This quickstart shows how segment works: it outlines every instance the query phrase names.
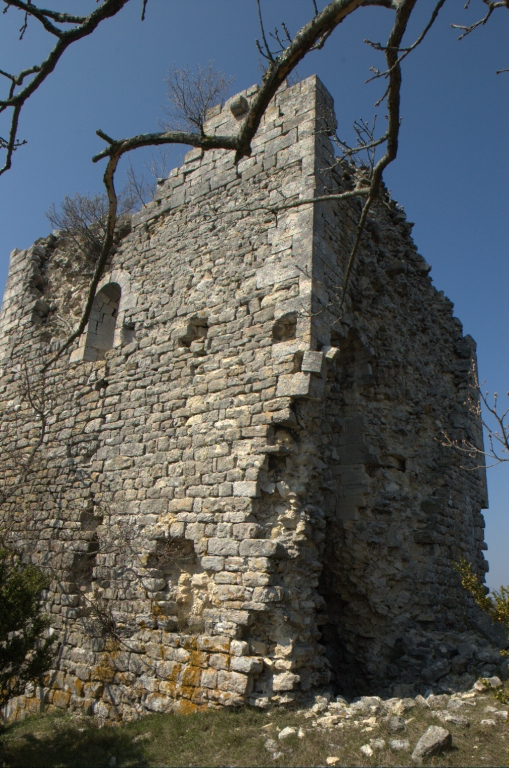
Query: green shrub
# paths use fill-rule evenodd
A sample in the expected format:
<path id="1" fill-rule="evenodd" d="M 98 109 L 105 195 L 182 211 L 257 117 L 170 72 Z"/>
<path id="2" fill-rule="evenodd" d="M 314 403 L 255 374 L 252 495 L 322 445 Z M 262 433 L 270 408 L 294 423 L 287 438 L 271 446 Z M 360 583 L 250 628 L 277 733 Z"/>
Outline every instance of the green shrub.
<path id="1" fill-rule="evenodd" d="M 23 564 L 17 556 L 2 548 L 0 552 L 0 707 L 4 707 L 8 700 L 23 693 L 28 682 L 37 682 L 49 668 L 54 654 L 54 638 L 45 637 L 49 622 L 48 617 L 42 612 L 41 593 L 47 586 L 47 579 L 36 567 Z"/>
<path id="2" fill-rule="evenodd" d="M 491 617 L 493 621 L 502 623 L 509 633 L 509 588 L 501 586 L 499 591 L 494 590 L 490 595 L 485 594 L 485 590 L 483 585 L 477 576 L 473 573 L 471 565 L 467 560 L 461 559 L 455 566 L 456 570 L 460 573 L 462 585 L 466 590 L 470 592 L 478 606 Z"/>

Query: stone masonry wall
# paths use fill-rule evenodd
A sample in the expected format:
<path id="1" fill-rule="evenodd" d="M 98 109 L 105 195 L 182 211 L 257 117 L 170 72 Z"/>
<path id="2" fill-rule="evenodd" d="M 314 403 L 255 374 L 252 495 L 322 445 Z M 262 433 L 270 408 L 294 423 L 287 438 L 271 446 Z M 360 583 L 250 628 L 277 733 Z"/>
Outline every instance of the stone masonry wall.
<path id="1" fill-rule="evenodd" d="M 352 186 L 355 170 L 335 163 L 329 136 L 334 124 L 332 99 L 315 77 L 279 92 L 265 115 L 250 157 L 235 165 L 233 153 L 192 151 L 159 187 L 153 202 L 119 228 L 117 243 L 101 284 L 89 329 L 72 351 L 42 376 L 41 364 L 75 323 L 87 281 L 87 265 L 68 241 L 58 233 L 13 256 L 1 317 L 2 486 L 14 488 L 3 509 L 12 544 L 52 576 L 47 598 L 52 627 L 60 642 L 59 660 L 44 685 L 11 704 L 8 715 L 39 710 L 41 703 L 93 713 L 103 718 L 132 718 L 148 711 L 189 711 L 202 706 L 291 703 L 327 687 L 352 693 L 434 684 L 462 686 L 479 662 L 460 649 L 466 635 L 488 653 L 475 610 L 461 589 L 452 564 L 462 555 L 484 574 L 481 508 L 487 506 L 483 471 L 467 471 L 440 443 L 442 431 L 482 439 L 465 403 L 474 344 L 452 315 L 452 304 L 430 284 L 428 266 L 416 252 L 403 211 L 387 197 L 371 214 L 344 309 L 339 304 L 345 269 L 359 214 L 358 202 L 305 205 L 273 215 L 266 206 Z M 207 131 L 227 132 L 241 119 L 242 99 L 211 110 Z M 41 445 L 21 484 L 15 484 L 31 447 Z"/>

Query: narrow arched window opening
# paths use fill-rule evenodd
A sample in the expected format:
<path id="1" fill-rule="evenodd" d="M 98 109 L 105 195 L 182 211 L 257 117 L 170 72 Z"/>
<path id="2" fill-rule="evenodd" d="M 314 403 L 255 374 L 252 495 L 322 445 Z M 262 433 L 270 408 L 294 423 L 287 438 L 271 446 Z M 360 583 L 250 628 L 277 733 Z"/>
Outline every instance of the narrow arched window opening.
<path id="1" fill-rule="evenodd" d="M 114 347 L 115 332 L 121 296 L 120 286 L 116 283 L 109 283 L 102 288 L 95 297 L 89 321 L 83 360 L 94 361 L 104 359 L 105 353 Z"/>

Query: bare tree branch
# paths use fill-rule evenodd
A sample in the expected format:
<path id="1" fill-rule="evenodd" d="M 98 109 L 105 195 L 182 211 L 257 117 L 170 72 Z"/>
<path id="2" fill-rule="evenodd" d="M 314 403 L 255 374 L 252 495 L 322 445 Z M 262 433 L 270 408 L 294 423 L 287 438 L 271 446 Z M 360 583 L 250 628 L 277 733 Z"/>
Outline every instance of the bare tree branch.
<path id="1" fill-rule="evenodd" d="M 43 10 L 39 9 L 30 2 L 27 3 L 20 0 L 3 0 L 8 5 L 4 9 L 4 13 L 7 11 L 9 6 L 18 8 L 24 12 L 24 21 L 20 31 L 20 40 L 22 39 L 26 30 L 28 23 L 28 17 L 30 16 L 37 19 L 49 33 L 59 38 L 61 37 L 62 31 L 53 25 L 48 19 L 48 15 Z"/>
<path id="2" fill-rule="evenodd" d="M 432 13 L 430 20 L 422 32 L 416 40 L 411 46 L 403 48 L 398 48 L 396 52 L 402 52 L 402 56 L 397 59 L 397 64 L 400 64 L 403 60 L 407 56 L 420 45 L 435 22 L 441 9 L 447 0 L 439 0 L 436 5 Z M 380 51 L 384 51 L 387 49 L 379 43 L 374 43 L 367 39 L 364 42 L 368 44 L 376 50 Z M 380 77 L 385 77 L 390 73 L 389 71 L 381 72 L 375 70 L 375 75 L 365 82 L 369 82 Z"/>
<path id="3" fill-rule="evenodd" d="M 264 26 L 263 18 L 261 8 L 261 0 L 256 0 L 257 2 L 258 15 L 260 27 L 263 43 L 263 47 L 257 39 L 256 44 L 259 51 L 263 57 L 272 62 L 274 61 L 273 56 L 270 50 L 266 37 Z"/>
<path id="4" fill-rule="evenodd" d="M 410 17 L 417 0 L 401 0 L 396 16 L 395 22 L 390 34 L 385 54 L 388 67 L 389 81 L 387 92 L 388 119 L 387 140 L 386 152 L 374 167 L 368 196 L 364 204 L 356 232 L 355 240 L 350 255 L 346 271 L 340 303 L 340 310 L 342 309 L 366 220 L 371 206 L 378 195 L 384 170 L 397 157 L 400 122 L 400 106 L 401 68 L 397 54 Z"/>
<path id="5" fill-rule="evenodd" d="M 107 225 L 108 209 L 108 200 L 106 194 L 90 196 L 77 193 L 74 197 L 66 196 L 58 209 L 53 204 L 46 213 L 46 217 L 54 228 L 64 233 L 74 244 L 88 260 L 95 261 L 101 251 Z M 130 185 L 117 195 L 120 215 L 133 213 L 137 209 L 134 191 Z"/>
<path id="6" fill-rule="evenodd" d="M 37 18 L 37 14 L 40 14 L 47 18 L 51 18 L 58 23 L 72 23 L 81 24 L 86 20 L 87 16 L 79 16 L 71 14 L 54 11 L 48 9 L 38 8 L 29 0 L 29 2 L 23 2 L 23 0 L 3 0 L 6 6 L 12 6 L 24 11 Z M 9 8 L 4 8 L 3 13 L 5 13 Z"/>
<path id="7" fill-rule="evenodd" d="M 114 184 L 114 176 L 120 158 L 125 154 L 141 147 L 176 143 L 190 145 L 206 151 L 218 148 L 236 150 L 236 162 L 251 153 L 251 142 L 259 126 L 266 109 L 280 86 L 297 65 L 323 36 L 330 33 L 349 15 L 361 6 L 374 5 L 396 9 L 395 21 L 385 48 L 388 83 L 387 93 L 388 127 L 385 137 L 387 144 L 385 153 L 373 168 L 369 184 L 359 186 L 352 192 L 341 193 L 336 199 L 357 196 L 366 198 L 357 228 L 355 240 L 348 261 L 341 300 L 343 304 L 369 210 L 378 195 L 383 173 L 386 167 L 396 158 L 400 123 L 400 102 L 401 70 L 398 58 L 398 51 L 416 0 L 333 0 L 324 9 L 300 30 L 282 53 L 273 60 L 264 76 L 262 86 L 252 100 L 246 116 L 237 134 L 230 136 L 208 136 L 202 132 L 168 131 L 160 133 L 142 134 L 128 139 L 114 140 L 102 131 L 96 132 L 109 146 L 94 157 L 93 162 L 109 158 L 103 179 L 107 192 L 109 204 L 107 231 L 86 299 L 82 317 L 77 328 L 52 358 L 46 363 L 46 367 L 51 366 L 85 330 L 93 303 L 95 292 L 111 249 L 117 211 L 117 200 Z M 290 207 L 311 203 L 307 200 L 286 204 Z"/>
<path id="8" fill-rule="evenodd" d="M 173 65 L 168 74 L 166 81 L 168 88 L 168 97 L 171 107 L 164 110 L 171 120 L 165 129 L 178 128 L 197 130 L 204 136 L 204 127 L 207 111 L 212 107 L 218 104 L 222 105 L 234 79 L 233 77 L 228 77 L 222 72 L 214 69 L 213 62 L 209 61 L 206 66 L 198 66 L 194 73 L 188 68 L 179 68 Z"/>
<path id="9" fill-rule="evenodd" d="M 11 107 L 13 111 L 8 139 L 4 139 L 0 144 L 6 151 L 5 163 L 0 169 L 0 176 L 12 166 L 12 156 L 14 151 L 25 142 L 17 140 L 17 135 L 20 113 L 24 104 L 52 72 L 63 54 L 70 45 L 94 32 L 101 22 L 117 14 L 129 0 L 105 0 L 99 7 L 86 17 L 74 16 L 38 8 L 30 2 L 19 0 L 4 0 L 5 5 L 4 12 L 10 7 L 15 7 L 40 21 L 47 31 L 59 39 L 45 60 L 39 64 L 24 70 L 17 75 L 9 75 L 4 72 L 0 73 L 12 81 L 8 97 L 0 101 L 0 114 Z M 64 32 L 50 23 L 50 18 L 59 23 L 73 23 L 78 26 Z M 31 75 L 35 75 L 19 92 L 15 93 L 16 87 L 23 87 L 24 80 Z"/>
<path id="10" fill-rule="evenodd" d="M 488 8 L 486 15 L 469 26 L 458 25 L 456 24 L 451 24 L 452 28 L 464 31 L 457 39 L 461 40 L 480 26 L 484 26 L 487 22 L 495 10 L 499 8 L 505 8 L 509 10 L 509 3 L 505 0 L 499 0 L 495 1 L 489 0 L 483 0 L 484 3 Z M 465 7 L 466 9 L 468 6 L 468 2 Z"/>
<path id="11" fill-rule="evenodd" d="M 367 197 L 369 194 L 369 187 L 361 188 L 358 187 L 353 190 L 349 190 L 342 193 L 333 194 L 329 194 L 290 201 L 273 205 L 258 205 L 246 207 L 235 207 L 231 212 L 254 212 L 263 210 L 276 215 L 284 211 L 293 209 L 308 205 L 324 202 L 339 200 L 355 199 L 359 197 Z"/>
<path id="12" fill-rule="evenodd" d="M 100 280 L 112 245 L 117 209 L 117 200 L 114 184 L 114 175 L 120 159 L 126 153 L 144 146 L 154 146 L 173 143 L 186 144 L 206 150 L 217 148 L 236 150 L 237 161 L 251 152 L 250 143 L 258 128 L 263 115 L 271 99 L 288 74 L 293 70 L 315 42 L 328 28 L 337 26 L 348 15 L 361 5 L 362 0 L 333 0 L 325 10 L 301 29 L 285 52 L 273 62 L 266 75 L 262 87 L 254 99 L 240 132 L 235 136 L 211 136 L 181 131 L 169 131 L 157 134 L 144 134 L 127 139 L 115 141 L 101 130 L 96 133 L 110 145 L 93 158 L 93 162 L 109 157 L 103 179 L 107 192 L 109 204 L 107 229 L 103 245 L 87 295 L 82 317 L 78 326 L 55 354 L 45 363 L 44 370 L 50 367 L 71 345 L 85 330 L 91 311 L 97 286 Z"/>
<path id="13" fill-rule="evenodd" d="M 140 208 L 145 207 L 153 198 L 159 181 L 167 177 L 169 170 L 169 162 L 170 150 L 160 148 L 158 152 L 158 156 L 152 155 L 150 162 L 144 164 L 146 168 L 152 177 L 152 181 L 148 180 L 143 172 L 136 171 L 130 159 L 127 171 L 127 183 L 124 191 L 133 204 Z"/>
<path id="14" fill-rule="evenodd" d="M 0 486 L 0 506 L 10 499 L 22 485 L 26 484 L 28 476 L 32 470 L 36 456 L 44 442 L 48 425 L 49 407 L 46 394 L 46 382 L 43 369 L 33 371 L 29 371 L 26 361 L 22 361 L 20 368 L 21 379 L 20 396 L 21 403 L 26 402 L 32 410 L 35 419 L 38 423 L 37 428 L 38 432 L 35 442 L 27 453 L 12 452 L 7 458 L 10 469 L 16 473 L 15 479 Z M 4 443 L 3 450 L 5 460 L 6 447 Z"/>
<path id="15" fill-rule="evenodd" d="M 471 467 L 463 467 L 470 470 L 484 467 L 484 457 L 494 462 L 487 468 L 509 461 L 509 406 L 501 412 L 499 408 L 499 396 L 497 392 L 494 393 L 491 402 L 489 398 L 489 392 L 483 392 L 482 388 L 485 382 L 479 383 L 475 361 L 472 361 L 472 370 L 470 376 L 470 389 L 466 404 L 470 413 L 478 423 L 485 431 L 489 446 L 489 450 L 484 450 L 468 438 L 456 439 L 444 432 L 442 444 L 472 459 L 483 459 L 482 463 Z"/>
<path id="16" fill-rule="evenodd" d="M 282 83 L 312 48 L 326 33 L 331 32 L 349 15 L 363 4 L 363 0 L 333 0 L 325 9 L 299 30 L 292 41 L 282 53 L 271 62 L 264 76 L 262 86 L 254 98 L 239 133 L 238 139 L 237 160 L 250 154 L 250 144 L 259 126 L 262 117 L 268 105 Z"/>

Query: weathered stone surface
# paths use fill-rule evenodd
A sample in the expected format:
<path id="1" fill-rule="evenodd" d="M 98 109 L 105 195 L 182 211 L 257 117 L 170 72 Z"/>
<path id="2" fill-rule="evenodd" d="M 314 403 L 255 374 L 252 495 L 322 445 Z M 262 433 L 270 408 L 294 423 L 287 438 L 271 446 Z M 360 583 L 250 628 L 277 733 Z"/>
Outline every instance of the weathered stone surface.
<path id="1" fill-rule="evenodd" d="M 300 680 L 299 676 L 289 672 L 285 672 L 280 674 L 274 675 L 272 687 L 275 692 L 286 691 L 292 690 L 299 681 Z"/>
<path id="2" fill-rule="evenodd" d="M 391 717 L 389 721 L 389 729 L 394 732 L 404 731 L 405 727 L 405 721 L 400 717 Z"/>
<path id="3" fill-rule="evenodd" d="M 240 542 L 239 549 L 240 556 L 257 557 L 270 557 L 274 555 L 277 549 L 277 542 L 272 540 L 260 539 L 250 539 Z"/>
<path id="4" fill-rule="evenodd" d="M 354 188 L 356 169 L 345 164 L 329 170 L 333 149 L 322 126 L 334 123 L 332 98 L 314 76 L 290 88 L 282 85 L 254 140 L 252 156 L 235 165 L 234 153 L 189 151 L 182 166 L 159 184 L 155 199 L 129 222 L 121 220 L 86 334 L 41 378 L 40 367 L 77 323 L 89 281 L 90 263 L 63 234 L 51 235 L 25 251 L 13 251 L 0 320 L 0 406 L 2 410 L 1 482 L 15 483 L 16 468 L 37 442 L 41 425 L 26 396 L 24 372 L 50 405 L 44 439 L 27 484 L 22 483 L 5 509 L 11 532 L 26 559 L 47 566 L 55 576 L 46 595 L 52 629 L 64 646 L 45 695 L 51 706 L 82 708 L 103 718 L 134 717 L 148 711 L 191 711 L 204 706 L 236 706 L 246 701 L 262 707 L 301 700 L 327 687 L 348 695 L 378 692 L 399 696 L 398 711 L 370 696 L 351 706 L 364 717 L 405 714 L 413 684 L 469 687 L 485 668 L 492 678 L 501 668 L 475 630 L 463 631 L 478 620 L 452 566 L 462 555 L 484 575 L 482 506 L 487 506 L 483 471 L 463 469 L 466 460 L 443 450 L 441 434 L 481 442 L 481 432 L 466 403 L 474 341 L 465 336 L 448 300 L 430 284 L 427 265 L 416 250 L 402 209 L 388 197 L 371 209 L 341 314 L 337 306 L 360 213 L 356 200 L 337 201 L 283 211 L 275 218 L 262 209 L 279 201 Z M 208 133 L 234 131 L 256 88 L 209 112 Z M 36 706 L 28 694 L 15 711 Z"/>
<path id="5" fill-rule="evenodd" d="M 309 372 L 319 374 L 321 374 L 324 364 L 324 356 L 323 352 L 319 352 L 308 350 L 304 351 L 301 367 L 302 372 Z"/>
<path id="6" fill-rule="evenodd" d="M 236 118 L 240 117 L 246 113 L 249 108 L 249 103 L 246 98 L 242 95 L 241 95 L 230 101 L 229 106 L 232 113 Z"/>
<path id="7" fill-rule="evenodd" d="M 231 659 L 230 666 L 232 670 L 245 673 L 243 674 L 257 674 L 261 672 L 263 668 L 263 661 L 256 657 L 235 657 Z"/>
<path id="8" fill-rule="evenodd" d="M 407 751 L 410 747 L 410 742 L 406 739 L 394 739 L 389 741 L 389 745 L 392 750 L 397 751 Z"/>
<path id="9" fill-rule="evenodd" d="M 444 722 L 450 722 L 456 725 L 460 725 L 466 727 L 469 725 L 469 720 L 462 715 L 451 713 L 441 713 L 439 716 L 440 720 Z"/>
<path id="10" fill-rule="evenodd" d="M 310 391 L 311 383 L 310 375 L 307 373 L 295 373 L 293 374 L 283 374 L 279 376 L 277 391 L 276 393 L 277 397 L 283 397 L 287 396 L 294 397 L 304 397 L 308 395 Z"/>
<path id="11" fill-rule="evenodd" d="M 297 734 L 297 729 L 292 727 L 285 727 L 280 731 L 278 735 L 278 739 L 281 741 L 286 739 L 289 737 Z"/>
<path id="12" fill-rule="evenodd" d="M 452 737 L 450 731 L 438 726 L 430 726 L 418 741 L 412 753 L 411 760 L 417 764 L 422 764 L 423 759 L 430 757 L 443 751 L 452 746 Z"/>

